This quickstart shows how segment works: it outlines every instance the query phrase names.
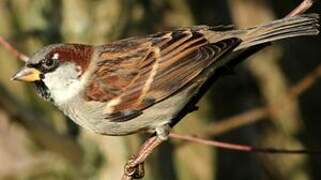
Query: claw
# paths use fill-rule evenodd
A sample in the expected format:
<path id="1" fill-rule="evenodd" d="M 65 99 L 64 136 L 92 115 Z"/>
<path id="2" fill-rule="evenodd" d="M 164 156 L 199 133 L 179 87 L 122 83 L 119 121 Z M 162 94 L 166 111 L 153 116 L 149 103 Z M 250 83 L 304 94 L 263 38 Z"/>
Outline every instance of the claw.
<path id="1" fill-rule="evenodd" d="M 144 163 L 136 164 L 134 164 L 134 161 L 129 161 L 125 166 L 124 171 L 125 175 L 134 179 L 139 179 L 143 178 L 145 174 L 144 167 Z"/>

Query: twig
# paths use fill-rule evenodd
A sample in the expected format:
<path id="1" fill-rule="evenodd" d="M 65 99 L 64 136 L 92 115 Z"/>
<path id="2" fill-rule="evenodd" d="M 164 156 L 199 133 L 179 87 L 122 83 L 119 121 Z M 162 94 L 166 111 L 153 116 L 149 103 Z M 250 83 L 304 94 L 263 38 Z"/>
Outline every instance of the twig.
<path id="1" fill-rule="evenodd" d="M 263 118 L 270 114 L 269 113 L 268 108 L 264 107 L 258 107 L 242 113 L 225 119 L 219 120 L 214 123 L 210 123 L 204 131 L 204 133 L 200 136 L 207 136 L 205 137 L 212 136 L 216 136 L 238 128 L 259 121 Z"/>
<path id="2" fill-rule="evenodd" d="M 287 17 L 290 17 L 295 16 L 301 14 L 302 14 L 308 10 L 313 4 L 314 3 L 313 0 L 304 0 L 303 2 L 288 14 Z"/>
<path id="3" fill-rule="evenodd" d="M 299 82 L 289 90 L 289 98 L 295 98 L 297 97 L 311 87 L 312 87 L 317 80 L 317 79 L 321 77 L 321 64 L 319 64 L 313 71 L 309 73 Z"/>
<path id="4" fill-rule="evenodd" d="M 5 48 L 11 52 L 13 56 L 14 55 L 17 58 L 25 62 L 30 58 L 24 54 L 20 52 L 9 43 L 6 39 L 1 36 L 0 37 L 0 44 Z"/>
<path id="5" fill-rule="evenodd" d="M 144 170 L 144 163 L 146 159 L 154 150 L 156 148 L 164 141 L 156 136 L 152 136 L 144 142 L 145 143 L 141 146 L 140 147 L 138 152 L 130 158 L 126 165 L 124 169 L 125 170 L 121 180 L 127 180 L 132 178 L 137 179 L 139 179 L 143 177 L 145 173 Z"/>
<path id="6" fill-rule="evenodd" d="M 170 137 L 174 139 L 186 140 L 187 141 L 201 144 L 206 145 L 213 146 L 218 148 L 230 150 L 235 151 L 250 152 L 259 153 L 280 154 L 316 154 L 321 155 L 321 150 L 306 150 L 302 149 L 294 150 L 281 149 L 269 148 L 258 148 L 246 145 L 237 144 L 233 143 L 229 143 L 212 140 L 208 140 L 189 135 L 178 134 L 174 133 L 170 133 Z"/>

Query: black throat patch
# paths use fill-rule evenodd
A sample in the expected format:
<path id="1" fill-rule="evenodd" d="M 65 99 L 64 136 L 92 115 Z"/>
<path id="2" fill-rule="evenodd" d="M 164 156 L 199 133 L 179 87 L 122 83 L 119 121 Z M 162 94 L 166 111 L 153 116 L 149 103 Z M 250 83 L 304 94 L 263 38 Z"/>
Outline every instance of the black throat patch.
<path id="1" fill-rule="evenodd" d="M 43 98 L 48 101 L 52 101 L 51 95 L 48 88 L 47 87 L 44 82 L 40 80 L 41 81 L 38 81 L 34 82 L 35 88 L 37 92 L 37 94 Z"/>

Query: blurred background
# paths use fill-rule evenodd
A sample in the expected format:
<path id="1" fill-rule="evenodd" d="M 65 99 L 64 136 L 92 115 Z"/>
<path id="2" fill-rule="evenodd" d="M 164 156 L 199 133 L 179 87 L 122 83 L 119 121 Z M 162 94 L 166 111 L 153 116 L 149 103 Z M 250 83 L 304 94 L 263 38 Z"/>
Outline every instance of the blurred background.
<path id="1" fill-rule="evenodd" d="M 200 109 L 184 118 L 173 130 L 178 133 L 197 135 L 208 139 L 213 138 L 227 142 L 249 144 L 258 147 L 270 147 L 290 149 L 321 149 L 321 37 L 296 38 L 275 43 L 249 59 L 237 67 L 234 75 L 220 77 L 199 104 Z M 239 28 L 252 26 L 284 16 L 302 1 L 298 0 L 134 0 L 0 0 L 0 35 L 6 38 L 15 47 L 29 55 L 45 45 L 53 43 L 70 42 L 93 44 L 99 45 L 127 37 L 140 35 L 182 27 L 203 24 L 209 25 L 234 24 Z M 37 96 L 30 85 L 9 81 L 10 77 L 24 64 L 2 47 L 0 48 L 0 179 L 63 179 L 119 179 L 123 171 L 123 167 L 129 156 L 136 151 L 146 135 L 132 135 L 125 137 L 113 137 L 101 136 L 82 129 L 66 118 L 54 107 Z M 154 152 L 147 162 L 145 179 L 156 180 L 166 179 L 173 180 L 199 180 L 243 179 L 250 180 L 264 179 L 298 180 L 321 179 L 321 157 L 313 155 L 277 155 L 233 152 L 188 142 L 170 139 Z M 309 12 L 321 12 L 321 2 L 317 2 Z"/>

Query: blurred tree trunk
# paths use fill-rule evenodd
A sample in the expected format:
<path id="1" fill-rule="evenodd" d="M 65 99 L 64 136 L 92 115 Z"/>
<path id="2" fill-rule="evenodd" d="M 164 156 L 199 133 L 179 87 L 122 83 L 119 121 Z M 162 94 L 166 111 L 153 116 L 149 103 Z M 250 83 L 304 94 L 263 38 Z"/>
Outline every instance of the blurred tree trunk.
<path id="1" fill-rule="evenodd" d="M 263 96 L 265 102 L 270 106 L 276 106 L 280 99 L 286 97 L 288 90 L 287 80 L 279 65 L 280 55 L 281 49 L 276 46 L 269 47 L 258 53 L 248 61 L 249 68 L 257 80 L 258 84 Z M 293 137 L 300 131 L 301 124 L 300 115 L 296 99 L 288 99 L 284 102 L 283 108 L 275 109 L 277 108 L 272 109 L 271 120 L 272 118 L 273 125 L 268 128 L 264 128 L 264 130 L 261 134 L 258 143 L 261 147 L 268 146 L 276 146 L 279 148 L 295 147 L 302 148 L 302 144 Z M 250 27 L 265 22 L 272 21 L 275 17 L 271 9 L 264 0 L 245 0 L 241 1 L 230 1 L 231 7 L 231 12 L 236 25 L 242 28 Z M 308 176 L 305 171 L 306 159 L 302 156 L 291 156 L 293 157 L 284 156 L 262 155 L 261 158 L 265 161 L 262 161 L 269 172 L 268 173 L 275 179 L 288 179 L 291 173 L 291 179 L 308 179 Z M 283 130 L 284 131 L 277 131 L 276 127 Z"/>

